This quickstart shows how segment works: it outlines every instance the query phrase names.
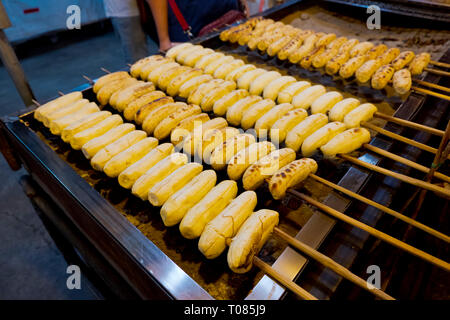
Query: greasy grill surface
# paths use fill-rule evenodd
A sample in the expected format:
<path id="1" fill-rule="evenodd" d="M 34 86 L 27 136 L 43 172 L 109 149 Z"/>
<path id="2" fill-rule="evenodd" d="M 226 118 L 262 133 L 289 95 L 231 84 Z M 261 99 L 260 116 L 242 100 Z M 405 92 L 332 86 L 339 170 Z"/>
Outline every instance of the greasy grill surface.
<path id="1" fill-rule="evenodd" d="M 115 179 L 111 179 L 102 173 L 94 171 L 80 151 L 74 151 L 58 137 L 51 135 L 48 130 L 34 120 L 30 114 L 21 119 L 62 159 L 66 162 L 139 230 L 213 297 L 219 299 L 244 299 L 262 277 L 262 273 L 254 269 L 248 274 L 240 275 L 232 273 L 228 268 L 225 253 L 216 260 L 207 261 L 197 249 L 197 241 L 186 240 L 179 234 L 178 227 L 168 228 L 164 227 L 159 216 L 159 209 L 153 207 L 147 202 L 143 202 L 136 198 L 127 190 L 121 188 Z M 214 49 L 227 53 L 266 69 L 277 70 L 284 74 L 288 73 L 299 79 L 323 84 L 330 89 L 338 90 L 347 97 L 354 95 L 363 101 L 365 97 L 375 103 L 381 112 L 392 114 L 402 102 L 400 98 L 393 96 L 391 91 L 386 93 L 328 76 L 324 76 L 317 71 L 311 72 L 287 63 L 282 63 L 275 58 L 262 56 L 257 52 L 252 52 L 244 48 L 221 43 L 215 39 Z M 294 236 L 316 211 L 305 205 L 299 207 L 300 203 L 294 199 L 282 203 L 272 200 L 268 192 L 261 188 L 258 192 L 258 208 L 272 208 L 280 212 L 280 228 Z M 353 233 L 355 229 L 340 225 L 338 229 L 334 230 L 324 245 L 327 255 L 331 256 L 335 255 L 346 258 L 349 252 L 344 252 L 348 247 L 352 248 L 364 239 L 355 238 Z M 328 291 L 329 280 L 333 278 L 314 263 L 310 263 L 306 268 L 306 273 L 300 277 L 300 283 L 307 288 L 321 287 L 326 295 L 332 295 L 332 290 Z M 322 160 L 320 156 L 314 156 L 320 162 L 318 175 L 337 183 L 349 168 L 348 164 Z M 266 244 L 258 256 L 272 264 L 287 245 L 273 236 Z M 319 200 L 323 200 L 330 194 L 330 190 L 308 178 L 301 190 L 312 195 Z M 94 102 L 95 98 L 91 90 L 86 90 L 84 96 Z M 351 208 L 350 212 L 361 212 L 362 208 L 356 206 Z M 361 263 L 359 274 L 364 274 L 365 263 Z M 220 173 L 218 181 L 226 179 L 225 173 Z M 372 188 L 377 188 L 377 184 L 372 184 Z M 342 297 L 349 297 L 345 293 Z M 349 284 L 350 289 L 355 287 Z M 383 256 L 386 251 L 382 250 Z M 287 203 L 289 207 L 282 204 Z"/>
<path id="2" fill-rule="evenodd" d="M 163 226 L 158 209 L 132 195 L 130 191 L 121 187 L 116 180 L 108 177 L 103 173 L 94 170 L 81 151 L 74 150 L 57 136 L 51 134 L 49 130 L 33 118 L 32 113 L 21 118 L 21 121 L 37 134 L 56 154 L 66 162 L 84 179 L 139 230 L 201 286 L 216 299 L 244 299 L 264 274 L 255 267 L 251 272 L 242 275 L 233 273 L 228 267 L 226 259 L 226 252 L 216 259 L 208 260 L 201 254 L 197 247 L 198 240 L 189 240 L 182 237 L 177 226 L 170 228 Z M 280 212 L 280 228 L 292 234 L 296 234 L 312 215 L 311 209 L 306 206 L 288 208 L 278 201 L 274 201 L 265 187 L 258 191 L 258 205 L 255 211 L 261 208 L 270 208 Z M 273 236 L 261 250 L 259 257 L 269 263 L 273 263 L 286 246 L 285 242 Z M 304 186 L 305 192 L 312 194 L 319 199 L 323 199 L 329 192 L 328 188 L 310 179 Z M 334 163 L 329 163 L 328 166 L 324 165 L 318 173 L 333 172 L 333 180 L 337 181 L 341 175 L 347 170 L 347 166 L 341 166 L 336 174 Z M 227 179 L 226 172 L 218 172 L 218 182 Z M 92 100 L 93 96 L 91 90 L 85 90 L 84 96 Z M 210 169 L 209 165 L 204 165 L 204 169 Z M 244 191 L 240 185 L 239 193 Z M 115 112 L 112 108 L 106 108 L 110 111 Z"/>

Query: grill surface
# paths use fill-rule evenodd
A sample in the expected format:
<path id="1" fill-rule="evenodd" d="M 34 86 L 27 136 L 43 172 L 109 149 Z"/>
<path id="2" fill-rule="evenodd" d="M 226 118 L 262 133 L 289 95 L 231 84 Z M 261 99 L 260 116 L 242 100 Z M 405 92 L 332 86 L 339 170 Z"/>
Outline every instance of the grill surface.
<path id="1" fill-rule="evenodd" d="M 217 299 L 242 299 L 246 298 L 281 299 L 286 292 L 272 280 L 256 270 L 244 275 L 233 274 L 228 268 L 225 254 L 215 260 L 207 261 L 198 251 L 196 241 L 188 241 L 181 236 L 177 227 L 165 228 L 159 216 L 159 210 L 137 199 L 128 191 L 120 187 L 116 180 L 93 170 L 80 151 L 75 151 L 33 119 L 32 114 L 26 113 L 17 118 L 7 117 L 2 120 L 2 128 L 12 147 L 35 178 L 57 197 L 53 189 L 55 182 L 58 188 L 70 194 L 72 190 L 72 182 L 59 176 L 71 169 L 93 188 L 85 193 L 95 198 L 98 194 L 110 204 L 113 210 L 103 204 L 91 208 L 97 219 L 105 213 L 124 216 L 137 229 L 127 227 L 123 230 L 116 225 L 117 221 L 98 221 L 106 235 L 111 233 L 116 245 L 132 257 L 130 261 L 114 256 L 107 248 L 113 244 L 103 243 L 103 232 L 97 240 L 81 221 L 85 212 L 68 210 L 71 205 L 89 208 L 88 203 L 74 192 L 72 202 L 59 202 L 81 229 L 99 249 L 143 297 L 150 297 L 147 280 L 155 282 L 152 288 L 161 290 L 169 298 L 207 298 L 208 294 Z M 280 212 L 280 228 L 312 245 L 347 267 L 354 266 L 362 277 L 368 262 L 378 263 L 383 260 L 387 276 L 393 267 L 386 260 L 399 252 L 390 247 L 378 244 L 365 233 L 340 223 L 334 229 L 335 221 L 290 197 L 281 202 L 273 201 L 266 189 L 258 190 L 258 208 L 271 208 Z M 390 92 L 385 93 L 322 75 L 318 72 L 312 72 L 248 51 L 244 48 L 221 43 L 215 36 L 208 36 L 199 40 L 205 46 L 225 52 L 262 67 L 294 75 L 298 78 L 324 84 L 329 88 L 334 88 L 348 96 L 356 96 L 360 99 L 375 102 L 380 111 L 407 119 L 414 119 L 431 126 L 440 127 L 448 118 L 448 103 L 412 93 L 405 103 Z M 356 297 L 365 296 L 350 285 L 339 286 L 341 278 L 315 263 L 306 264 L 307 260 L 297 253 L 276 237 L 272 237 L 258 255 L 264 260 L 277 266 L 291 267 L 291 278 L 296 278 L 303 271 L 298 282 L 319 298 L 331 298 L 339 287 L 337 297 Z M 318 175 L 353 190 L 361 192 L 378 202 L 389 205 L 395 195 L 394 208 L 401 207 L 411 190 L 394 180 L 372 175 L 368 172 L 351 166 L 347 163 L 324 160 L 317 154 L 315 158 L 319 163 Z M 396 232 L 401 238 L 404 226 L 398 227 L 393 220 L 377 211 L 358 204 L 352 204 L 350 200 L 309 179 L 301 189 L 340 211 L 346 211 L 368 224 L 382 226 L 387 233 Z M 413 149 L 377 137 L 372 144 L 415 159 L 430 161 L 430 156 Z M 407 135 L 423 142 L 439 143 L 429 136 L 389 124 L 389 130 Z M 297 7 L 286 5 L 267 13 L 272 18 L 284 16 Z M 363 156 L 365 161 L 379 163 L 381 158 L 357 151 L 356 156 Z M 383 160 L 382 165 L 403 172 L 408 172 L 407 168 Z M 169 264 L 172 273 L 157 268 L 167 265 L 166 256 L 187 274 Z M 89 87 L 85 86 L 83 95 L 94 102 L 95 97 Z M 57 171 L 50 170 L 58 162 L 56 158 L 69 165 Z M 52 180 L 37 170 L 39 164 L 57 179 Z M 139 247 L 149 245 L 140 238 L 142 234 L 158 248 Z M 430 241 L 426 238 L 417 243 L 429 250 Z M 142 273 L 134 275 L 128 268 L 130 264 Z M 46 145 L 33 144 L 35 134 Z M 127 238 L 137 238 L 131 247 L 125 243 Z M 150 253 L 154 252 L 158 259 L 141 253 L 148 249 Z M 429 75 L 426 80 L 434 83 L 439 78 Z M 224 173 L 219 173 L 219 180 L 227 179 Z M 176 287 L 177 275 L 182 283 Z M 449 61 L 449 52 L 443 59 Z M 377 253 L 370 259 L 370 252 Z M 434 106 L 432 112 L 426 106 Z M 49 147 L 53 151 L 47 152 L 45 147 Z M 162 251 L 165 256 L 159 255 L 158 250 Z M 413 173 L 421 179 L 421 174 Z M 436 281 L 436 276 L 429 281 Z"/>

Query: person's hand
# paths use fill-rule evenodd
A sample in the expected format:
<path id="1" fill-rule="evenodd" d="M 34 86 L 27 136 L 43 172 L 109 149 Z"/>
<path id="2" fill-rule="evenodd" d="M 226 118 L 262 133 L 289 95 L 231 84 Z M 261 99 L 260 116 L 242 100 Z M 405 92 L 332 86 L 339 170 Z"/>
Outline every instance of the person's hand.
<path id="1" fill-rule="evenodd" d="M 250 12 L 247 0 L 240 0 L 243 11 L 243 12 L 246 16 L 248 19 L 250 16 Z"/>
<path id="2" fill-rule="evenodd" d="M 160 41 L 160 43 L 159 50 L 164 53 L 172 47 L 173 47 L 173 43 L 169 40 L 171 39 L 167 39 L 167 40 Z"/>
<path id="3" fill-rule="evenodd" d="M 164 53 L 168 51 L 171 48 L 179 44 L 182 44 L 179 42 L 171 42 L 170 40 L 168 41 L 164 41 L 160 43 L 160 47 L 159 50 Z"/>

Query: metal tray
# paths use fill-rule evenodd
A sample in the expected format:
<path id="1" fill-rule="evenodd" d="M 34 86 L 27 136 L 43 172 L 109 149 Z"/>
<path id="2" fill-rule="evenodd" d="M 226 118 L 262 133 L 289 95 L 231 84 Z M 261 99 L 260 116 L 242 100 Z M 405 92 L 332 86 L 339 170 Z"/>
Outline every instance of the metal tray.
<path id="1" fill-rule="evenodd" d="M 12 167 L 16 169 L 22 164 L 39 184 L 43 188 L 98 251 L 142 298 L 199 299 L 282 299 L 285 295 L 285 290 L 271 279 L 256 270 L 244 275 L 233 274 L 228 269 L 224 255 L 213 261 L 206 261 L 198 251 L 196 242 L 183 239 L 176 228 L 163 228 L 158 212 L 148 204 L 137 200 L 127 191 L 119 187 L 117 182 L 91 169 L 89 162 L 78 152 L 72 150 L 33 119 L 31 110 L 1 118 L 2 151 Z M 357 239 L 343 239 L 339 232 L 343 227 L 341 223 L 333 231 L 336 221 L 300 203 L 297 199 L 287 197 L 283 202 L 273 201 L 267 191 L 259 190 L 258 194 L 259 206 L 275 208 L 282 214 L 280 227 L 316 249 L 320 246 L 330 257 L 350 268 L 368 236 L 364 233 Z M 308 281 L 308 289 L 319 298 L 330 298 L 342 279 L 317 266 L 306 268 L 308 260 L 279 240 L 273 237 L 260 252 L 260 257 L 291 278 L 300 281 Z M 380 180 L 369 172 L 343 163 L 325 161 L 319 158 L 320 175 L 356 192 L 378 192 L 376 200 L 388 206 L 401 184 L 392 183 L 387 187 L 370 183 Z M 417 119 L 430 126 L 439 127 L 448 117 L 448 103 L 412 93 L 405 102 L 392 100 L 390 104 L 396 108 L 395 115 L 409 120 Z M 326 204 L 343 212 L 352 206 L 350 200 L 310 182 L 303 187 Z M 422 156 L 421 152 L 404 147 L 391 141 L 376 137 L 371 143 L 386 149 L 398 148 L 397 153 L 415 160 Z M 205 46 L 221 50 L 235 50 L 234 54 L 242 54 L 238 48 L 225 48 L 215 34 L 198 40 Z M 305 4 L 298 2 L 284 5 L 266 12 L 266 16 L 274 18 L 280 17 Z M 405 134 L 425 143 L 431 139 L 430 135 L 415 133 L 393 125 L 388 125 L 388 130 Z M 368 217 L 364 217 L 369 208 L 359 212 L 366 224 L 376 225 L 382 214 L 374 209 Z M 381 158 L 364 152 L 361 157 L 366 161 L 376 164 L 383 162 Z M 86 98 L 96 101 L 91 88 L 87 85 L 73 90 L 82 90 Z M 295 74 L 296 70 L 286 70 L 270 61 L 262 59 L 261 63 Z M 350 237 L 358 229 L 346 227 L 344 233 Z M 426 80 L 436 83 L 440 78 L 430 75 Z M 409 172 L 405 167 L 397 166 L 397 171 L 404 173 Z M 441 61 L 450 62 L 450 55 L 448 51 Z M 431 113 L 428 107 L 434 106 Z"/>

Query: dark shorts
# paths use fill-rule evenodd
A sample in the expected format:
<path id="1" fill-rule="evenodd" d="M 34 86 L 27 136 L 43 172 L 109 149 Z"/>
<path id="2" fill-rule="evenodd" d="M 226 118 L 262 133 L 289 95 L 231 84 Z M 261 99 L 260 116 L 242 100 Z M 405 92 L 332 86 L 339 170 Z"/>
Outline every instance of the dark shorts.
<path id="1" fill-rule="evenodd" d="M 238 9 L 238 0 L 176 0 L 176 2 L 187 23 L 191 26 L 193 35 L 196 36 L 203 27 L 216 20 L 229 11 Z M 168 7 L 169 29 L 170 38 L 172 42 L 182 42 L 190 40 L 183 31 L 169 4 Z"/>

